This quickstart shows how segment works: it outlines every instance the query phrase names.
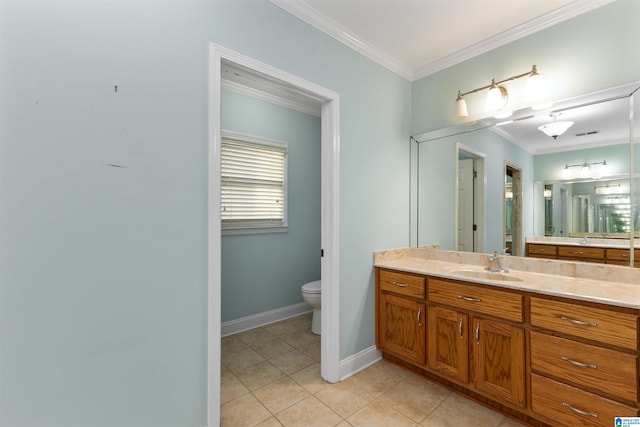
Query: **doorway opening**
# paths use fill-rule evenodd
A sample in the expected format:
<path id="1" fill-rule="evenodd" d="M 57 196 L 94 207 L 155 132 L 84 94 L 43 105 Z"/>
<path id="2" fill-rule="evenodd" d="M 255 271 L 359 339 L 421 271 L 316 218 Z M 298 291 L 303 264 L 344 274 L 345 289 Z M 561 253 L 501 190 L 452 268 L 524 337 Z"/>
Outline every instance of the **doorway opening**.
<path id="1" fill-rule="evenodd" d="M 504 209 L 503 246 L 506 254 L 517 256 L 524 256 L 524 249 L 522 243 L 522 181 L 522 169 L 505 161 L 504 172 Z"/>
<path id="2" fill-rule="evenodd" d="M 220 164 L 221 148 L 221 95 L 224 69 L 238 69 L 249 75 L 254 89 L 320 109 L 321 125 L 321 275 L 323 284 L 321 302 L 323 312 L 321 330 L 321 377 L 330 382 L 339 382 L 339 349 L 340 335 L 339 312 L 339 170 L 340 146 L 339 123 L 339 94 L 293 75 L 217 45 L 210 44 L 209 100 L 208 209 L 208 290 L 207 309 L 208 313 L 207 348 L 207 425 L 218 425 L 220 417 L 221 272 Z"/>
<path id="3" fill-rule="evenodd" d="M 470 252 L 484 252 L 484 192 L 485 182 L 484 163 L 485 155 L 457 142 L 454 160 L 455 177 L 454 200 L 455 223 L 454 232 L 454 246 L 456 250 Z"/>

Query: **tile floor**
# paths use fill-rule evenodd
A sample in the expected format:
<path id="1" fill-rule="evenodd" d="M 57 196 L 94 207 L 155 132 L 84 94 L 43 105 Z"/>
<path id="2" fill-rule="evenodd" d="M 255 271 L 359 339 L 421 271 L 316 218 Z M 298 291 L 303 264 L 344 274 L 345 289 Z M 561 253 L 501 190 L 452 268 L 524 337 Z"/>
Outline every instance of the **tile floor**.
<path id="1" fill-rule="evenodd" d="M 373 427 L 377 426 L 482 427 L 520 427 L 525 425 L 514 421 L 391 364 L 381 361 L 337 384 L 326 383 L 320 376 L 320 337 L 310 333 L 311 318 L 308 314 L 227 337 L 222 338 L 221 413 L 221 425 L 233 427 L 252 426 L 337 426 L 341 427 L 356 426 Z"/>

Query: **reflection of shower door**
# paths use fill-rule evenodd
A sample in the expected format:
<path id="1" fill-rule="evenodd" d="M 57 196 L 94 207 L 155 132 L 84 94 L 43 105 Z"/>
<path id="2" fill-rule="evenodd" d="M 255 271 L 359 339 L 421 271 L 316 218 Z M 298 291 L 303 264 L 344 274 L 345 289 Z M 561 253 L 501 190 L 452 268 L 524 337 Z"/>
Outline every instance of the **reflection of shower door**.
<path id="1" fill-rule="evenodd" d="M 474 159 L 466 159 L 464 160 L 459 160 L 458 175 L 458 240 L 457 245 L 459 251 L 463 251 L 474 252 Z"/>

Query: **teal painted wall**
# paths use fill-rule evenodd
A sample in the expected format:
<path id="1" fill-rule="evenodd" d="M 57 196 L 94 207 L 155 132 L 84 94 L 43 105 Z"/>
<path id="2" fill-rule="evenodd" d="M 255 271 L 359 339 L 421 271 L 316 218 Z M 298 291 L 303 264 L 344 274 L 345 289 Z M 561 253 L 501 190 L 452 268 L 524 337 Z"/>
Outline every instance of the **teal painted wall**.
<path id="1" fill-rule="evenodd" d="M 138 426 L 202 427 L 206 420 L 208 54 L 211 41 L 340 93 L 340 301 L 341 359 L 374 345 L 373 250 L 408 245 L 408 172 L 411 84 L 265 0 L 229 1 L 62 1 L 7 1 L 0 2 L 0 236 L 0 425 L 13 427 Z"/>
<path id="2" fill-rule="evenodd" d="M 459 143 L 479 153 L 485 154 L 485 192 L 484 227 L 486 231 L 484 243 L 484 252 L 500 251 L 504 249 L 503 234 L 504 161 L 522 169 L 522 192 L 527 197 L 523 197 L 523 212 L 533 209 L 533 203 L 531 198 L 533 178 L 533 156 L 489 130 L 481 130 L 476 132 L 419 143 L 419 191 L 418 204 L 419 214 L 418 243 L 422 245 L 434 243 L 440 244 L 442 249 L 453 250 L 457 247 L 454 241 L 455 216 L 453 212 L 456 174 L 453 163 L 456 155 L 455 146 Z M 526 236 L 533 228 L 532 219 L 524 217 L 523 229 Z"/>
<path id="3" fill-rule="evenodd" d="M 222 236 L 222 322 L 228 321 L 303 302 L 300 287 L 306 282 L 320 279 L 320 187 L 320 118 L 243 96 L 224 90 L 221 104 L 223 129 L 288 143 L 288 229 L 286 233 L 232 235 Z"/>
<path id="4" fill-rule="evenodd" d="M 465 91 L 488 84 L 491 78 L 501 79 L 524 72 L 536 64 L 544 80 L 546 92 L 539 101 L 568 98 L 635 81 L 640 79 L 640 50 L 637 45 L 640 38 L 640 2 L 632 0 L 619 0 L 486 53 L 414 82 L 412 88 L 412 135 L 458 124 L 452 118 L 454 103 L 458 90 Z M 503 187 L 503 161 L 510 161 L 523 167 L 523 212 L 532 212 L 534 208 L 532 183 L 534 168 L 538 168 L 539 160 L 534 164 L 533 156 L 495 135 L 487 133 L 475 132 L 458 137 L 423 143 L 434 146 L 420 149 L 420 175 L 427 171 L 419 188 L 420 204 L 438 200 L 437 207 L 432 206 L 419 210 L 428 214 L 430 227 L 424 227 L 422 216 L 410 227 L 418 227 L 418 244 L 438 243 L 444 248 L 453 248 L 453 219 L 450 214 L 454 205 L 452 165 L 446 159 L 453 158 L 454 143 L 458 141 L 475 148 L 486 155 L 487 171 L 487 183 L 486 228 L 489 232 L 486 237 L 485 252 L 499 247 L 502 231 L 503 212 L 501 208 L 502 195 L 494 190 Z M 472 121 L 484 117 L 484 94 L 466 96 Z M 532 235 L 535 221 L 525 214 L 523 226 L 524 235 Z M 526 106 L 517 102 L 519 86 L 510 88 L 512 107 L 517 109 Z"/>
<path id="5" fill-rule="evenodd" d="M 640 78 L 640 50 L 637 45 L 640 38 L 640 2 L 633 0 L 619 0 L 505 45 L 414 82 L 412 88 L 412 135 L 453 125 L 452 113 L 458 90 L 466 91 L 489 84 L 491 78 L 502 79 L 525 72 L 535 63 L 544 80 L 545 92 L 540 101 L 566 99 L 635 81 Z M 470 120 L 485 116 L 483 104 L 486 92 L 466 96 L 470 113 L 475 114 Z M 518 104 L 518 92 L 513 90 L 509 101 L 513 107 L 524 107 L 522 103 Z"/>
<path id="6" fill-rule="evenodd" d="M 123 1 L 3 0 L 0 4 L 0 348 L 0 426 L 189 426 L 202 427 L 206 418 L 206 373 L 208 42 L 217 43 L 340 93 L 341 108 L 340 203 L 340 356 L 344 359 L 374 345 L 373 250 L 406 246 L 409 239 L 409 135 L 447 125 L 457 90 L 486 84 L 486 76 L 511 75 L 537 64 L 547 80 L 565 83 L 560 93 L 566 97 L 638 79 L 640 64 L 637 51 L 639 2 L 622 0 L 411 84 L 264 0 Z"/>
<path id="7" fill-rule="evenodd" d="M 555 153 L 543 154 L 534 156 L 535 181 L 550 181 L 563 179 L 563 172 L 565 165 L 571 165 L 596 162 L 601 162 L 606 160 L 608 168 L 607 174 L 614 176 L 630 173 L 630 166 L 629 162 L 630 148 L 629 144 L 619 144 L 617 145 Z M 579 168 L 572 168 L 574 174 L 579 173 Z"/>

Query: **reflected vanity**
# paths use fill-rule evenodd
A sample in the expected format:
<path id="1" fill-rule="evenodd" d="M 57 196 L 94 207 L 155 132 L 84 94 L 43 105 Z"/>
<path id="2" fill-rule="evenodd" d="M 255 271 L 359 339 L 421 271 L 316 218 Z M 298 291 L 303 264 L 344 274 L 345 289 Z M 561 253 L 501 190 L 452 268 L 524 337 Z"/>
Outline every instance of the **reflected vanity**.
<path id="1" fill-rule="evenodd" d="M 436 243 L 443 249 L 488 253 L 505 250 L 512 255 L 542 256 L 525 251 L 528 244 L 545 245 L 556 250 L 549 258 L 607 262 L 615 265 L 640 266 L 636 248 L 640 248 L 640 145 L 639 81 L 560 102 L 541 110 L 527 109 L 515 112 L 508 121 L 492 118 L 414 135 L 411 140 L 412 245 L 418 246 Z M 551 118 L 559 117 L 576 123 L 565 134 L 553 139 L 537 129 Z M 476 178 L 472 185 L 464 183 L 462 169 L 467 158 L 473 158 Z M 558 250 L 564 246 L 579 248 L 573 256 L 560 256 Z M 465 216 L 474 218 L 470 227 L 465 225 Z M 470 197 L 464 193 L 469 187 L 475 193 Z M 587 251 L 596 255 L 584 256 Z"/>

